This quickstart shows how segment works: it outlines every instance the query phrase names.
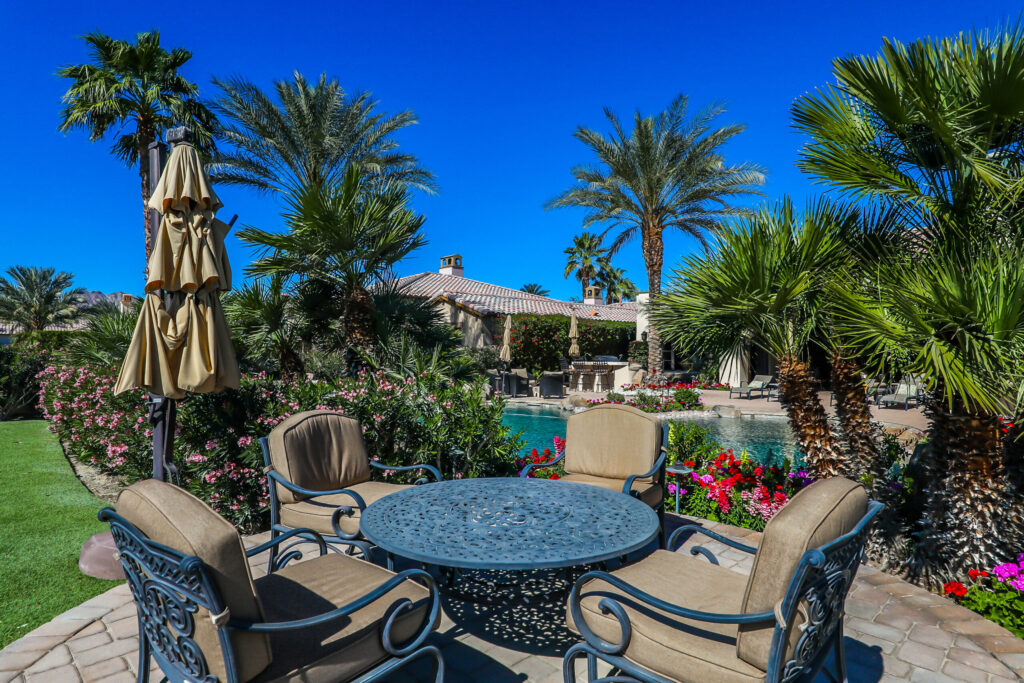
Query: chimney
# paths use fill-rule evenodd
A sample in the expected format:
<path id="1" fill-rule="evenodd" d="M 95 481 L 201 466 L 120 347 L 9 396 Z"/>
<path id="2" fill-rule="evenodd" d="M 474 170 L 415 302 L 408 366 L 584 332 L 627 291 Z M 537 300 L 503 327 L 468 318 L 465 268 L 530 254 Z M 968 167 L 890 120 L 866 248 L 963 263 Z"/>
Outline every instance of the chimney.
<path id="1" fill-rule="evenodd" d="M 455 254 L 447 256 L 441 258 L 439 274 L 451 275 L 457 277 L 463 277 L 464 270 L 462 263 L 461 255 Z"/>
<path id="2" fill-rule="evenodd" d="M 583 303 L 589 305 L 600 305 L 604 304 L 601 294 L 602 290 L 600 286 L 590 286 L 586 288 Z"/>
<path id="3" fill-rule="evenodd" d="M 130 294 L 122 293 L 120 298 L 119 307 L 121 313 L 124 313 L 128 311 L 134 302 L 134 297 Z"/>

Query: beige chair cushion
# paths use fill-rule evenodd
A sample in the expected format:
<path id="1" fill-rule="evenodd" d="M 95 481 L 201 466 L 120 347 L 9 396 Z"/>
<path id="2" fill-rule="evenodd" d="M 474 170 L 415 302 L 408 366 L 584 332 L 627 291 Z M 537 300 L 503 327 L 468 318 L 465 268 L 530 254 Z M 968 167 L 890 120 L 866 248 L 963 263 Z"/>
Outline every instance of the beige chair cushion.
<path id="1" fill-rule="evenodd" d="M 769 521 L 762 535 L 742 603 L 742 611 L 748 613 L 772 610 L 783 597 L 800 560 L 806 550 L 819 547 L 851 531 L 867 512 L 868 496 L 861 485 L 844 478 L 838 477 L 818 481 L 799 492 L 786 506 Z M 740 627 L 738 646 L 739 657 L 759 668 L 767 669 L 774 626 L 745 625 Z M 798 615 L 789 626 L 790 650 L 799 636 L 799 626 L 805 620 Z"/>
<path id="2" fill-rule="evenodd" d="M 654 508 L 661 503 L 664 497 L 662 486 L 648 480 L 634 480 L 631 490 L 638 498 Z M 581 483 L 597 486 L 616 491 L 621 492 L 626 480 L 604 478 L 583 474 L 567 474 L 562 477 L 562 481 Z"/>
<path id="3" fill-rule="evenodd" d="M 611 404 L 603 404 L 570 416 L 567 422 L 565 468 L 567 472 L 623 480 L 632 475 L 648 472 L 653 466 L 659 455 L 662 439 L 662 429 L 658 418 L 630 406 Z"/>
<path id="4" fill-rule="evenodd" d="M 310 528 L 322 534 L 334 535 L 331 518 L 335 509 L 339 506 L 354 506 L 353 498 L 344 494 L 333 494 L 303 500 L 295 503 L 283 504 L 280 509 L 280 522 L 286 526 L 293 528 Z M 362 497 L 367 506 L 390 494 L 409 486 L 373 481 L 366 481 L 347 487 Z M 360 513 L 359 509 L 353 509 L 352 515 L 339 518 L 339 525 L 346 534 L 355 534 L 359 532 Z"/>
<path id="5" fill-rule="evenodd" d="M 160 481 L 151 479 L 138 482 L 122 491 L 117 500 L 117 512 L 150 539 L 184 554 L 199 557 L 208 567 L 233 619 L 262 621 L 262 614 L 240 536 L 234 527 L 200 500 L 182 489 Z M 241 680 L 248 680 L 267 667 L 271 660 L 270 643 L 266 635 L 233 631 L 230 636 L 235 652 L 245 654 L 236 658 Z M 194 615 L 195 625 L 194 639 L 201 649 L 211 673 L 221 680 L 226 680 L 226 671 L 217 632 L 206 609 L 201 609 Z"/>
<path id="6" fill-rule="evenodd" d="M 334 412 L 321 410 L 298 413 L 288 418 L 275 427 L 268 437 L 271 463 L 278 472 L 289 481 L 302 487 L 314 490 L 330 490 L 347 487 L 370 479 L 370 467 L 359 422 L 353 418 Z M 294 503 L 307 497 L 292 492 L 278 485 L 277 494 L 281 503 Z"/>
<path id="7" fill-rule="evenodd" d="M 383 617 L 390 606 L 403 597 L 411 599 L 418 606 L 397 619 L 393 637 L 401 645 L 415 634 L 428 616 L 428 591 L 417 583 L 406 581 L 384 596 L 352 614 L 315 627 L 275 632 L 270 637 L 274 663 L 256 680 L 308 682 L 349 680 L 389 657 L 380 644 Z M 354 601 L 389 580 L 394 574 L 373 564 L 333 553 L 289 566 L 256 581 L 256 587 L 268 621 L 286 621 L 314 616 Z"/>
<path id="8" fill-rule="evenodd" d="M 624 657 L 642 667 L 674 681 L 701 683 L 752 683 L 765 680 L 765 672 L 738 658 L 736 651 L 737 626 L 733 624 L 716 624 L 684 619 L 653 608 L 630 597 L 602 580 L 588 582 L 582 591 L 581 609 L 586 623 L 597 636 L 609 642 L 619 642 L 621 631 L 615 616 L 602 614 L 598 605 L 602 597 L 614 596 L 626 610 L 632 626 L 632 635 Z M 659 550 L 638 563 L 613 571 L 615 576 L 647 593 L 674 604 L 692 609 L 715 613 L 738 613 L 746 576 L 686 555 Z M 578 631 L 569 613 L 568 626 Z"/>

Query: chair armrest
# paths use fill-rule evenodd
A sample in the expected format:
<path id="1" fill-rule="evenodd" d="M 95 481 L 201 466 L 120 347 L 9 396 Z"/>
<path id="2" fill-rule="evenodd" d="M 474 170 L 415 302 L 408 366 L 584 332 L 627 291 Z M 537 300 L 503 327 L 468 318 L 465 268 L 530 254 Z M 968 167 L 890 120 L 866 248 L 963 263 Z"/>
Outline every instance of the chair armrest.
<path id="1" fill-rule="evenodd" d="M 320 551 L 320 556 L 325 555 L 327 551 L 326 543 L 321 534 L 309 528 L 294 528 L 270 540 L 245 551 L 246 557 L 251 557 L 272 548 L 293 537 L 299 536 L 308 541 L 316 543 L 319 547 Z"/>
<path id="2" fill-rule="evenodd" d="M 683 532 L 690 531 L 700 533 L 709 537 L 732 548 L 737 549 L 750 554 L 756 554 L 757 550 L 755 547 L 744 544 L 706 529 L 696 524 L 689 524 L 677 528 L 670 536 L 666 545 L 666 549 L 676 550 L 675 545 L 677 539 Z M 718 564 L 717 560 L 713 554 L 705 548 L 699 547 L 691 548 L 691 555 L 701 554 L 714 564 Z"/>
<path id="3" fill-rule="evenodd" d="M 373 590 L 347 604 L 317 615 L 301 619 L 279 622 L 256 622 L 232 619 L 227 622 L 227 627 L 241 631 L 261 633 L 301 629 L 330 622 L 351 614 L 382 598 L 406 580 L 421 579 L 429 593 L 430 610 L 421 629 L 404 644 L 396 644 L 392 639 L 392 631 L 399 616 L 415 607 L 414 603 L 407 598 L 401 598 L 391 605 L 385 613 L 381 639 L 384 650 L 393 656 L 403 656 L 418 648 L 433 629 L 440 607 L 440 596 L 432 576 L 425 571 L 418 569 L 410 569 L 397 574 Z"/>
<path id="4" fill-rule="evenodd" d="M 358 493 L 345 488 L 330 490 L 311 490 L 294 484 L 286 479 L 271 467 L 266 470 L 268 477 L 292 492 L 312 497 L 316 497 L 326 495 L 343 494 L 347 495 L 353 499 L 357 508 L 361 510 L 366 509 L 366 503 Z"/>
<path id="5" fill-rule="evenodd" d="M 545 463 L 533 463 L 527 464 L 519 474 L 520 478 L 527 478 L 529 473 L 533 469 L 538 469 L 552 466 L 562 461 L 565 457 L 565 451 L 561 455 L 550 461 Z"/>
<path id="6" fill-rule="evenodd" d="M 622 491 L 627 494 L 631 494 L 632 485 L 635 480 L 639 478 L 654 476 L 661 468 L 665 461 L 667 454 L 663 446 L 660 454 L 651 470 L 642 474 L 630 475 L 625 481 Z"/>
<path id="7" fill-rule="evenodd" d="M 581 606 L 581 589 L 587 583 L 596 579 L 605 581 L 632 598 L 649 606 L 679 617 L 711 623 L 746 624 L 777 623 L 774 611 L 735 614 L 731 613 L 713 613 L 690 609 L 682 606 L 669 603 L 649 594 L 609 573 L 601 571 L 592 571 L 581 576 L 575 583 L 569 596 L 569 609 L 574 623 L 586 642 L 600 652 L 610 655 L 621 655 L 628 647 L 633 631 L 627 614 L 620 601 L 620 596 L 615 596 L 604 593 L 598 604 L 604 614 L 611 613 L 619 623 L 621 635 L 618 643 L 610 643 L 600 638 L 589 628 L 583 616 Z"/>
<path id="8" fill-rule="evenodd" d="M 370 459 L 369 464 L 377 469 L 397 471 L 426 470 L 431 473 L 437 482 L 443 481 L 442 475 L 435 466 L 428 464 L 419 464 L 408 466 L 393 466 L 385 465 Z M 425 481 L 424 479 L 418 481 Z"/>

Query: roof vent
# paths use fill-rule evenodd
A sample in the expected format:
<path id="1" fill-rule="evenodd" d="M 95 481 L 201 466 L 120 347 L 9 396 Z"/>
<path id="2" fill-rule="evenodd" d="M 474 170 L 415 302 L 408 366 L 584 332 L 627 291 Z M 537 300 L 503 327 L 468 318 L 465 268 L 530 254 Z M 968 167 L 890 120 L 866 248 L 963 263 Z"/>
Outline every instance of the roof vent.
<path id="1" fill-rule="evenodd" d="M 464 272 L 461 255 L 453 254 L 454 255 L 445 256 L 441 258 L 439 273 L 459 277 L 463 277 Z"/>

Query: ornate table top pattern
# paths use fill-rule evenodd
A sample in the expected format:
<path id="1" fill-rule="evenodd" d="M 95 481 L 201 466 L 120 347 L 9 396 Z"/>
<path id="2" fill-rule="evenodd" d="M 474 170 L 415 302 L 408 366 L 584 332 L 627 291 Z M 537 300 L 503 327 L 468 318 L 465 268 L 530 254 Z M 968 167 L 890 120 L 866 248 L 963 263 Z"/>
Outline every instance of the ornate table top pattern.
<path id="1" fill-rule="evenodd" d="M 360 518 L 362 535 L 389 553 L 433 565 L 471 569 L 525 570 L 573 566 L 610 559 L 645 547 L 657 535 L 658 517 L 648 505 L 622 493 L 590 485 L 541 479 L 494 478 L 454 480 L 420 485 L 397 492 L 369 505 Z"/>

